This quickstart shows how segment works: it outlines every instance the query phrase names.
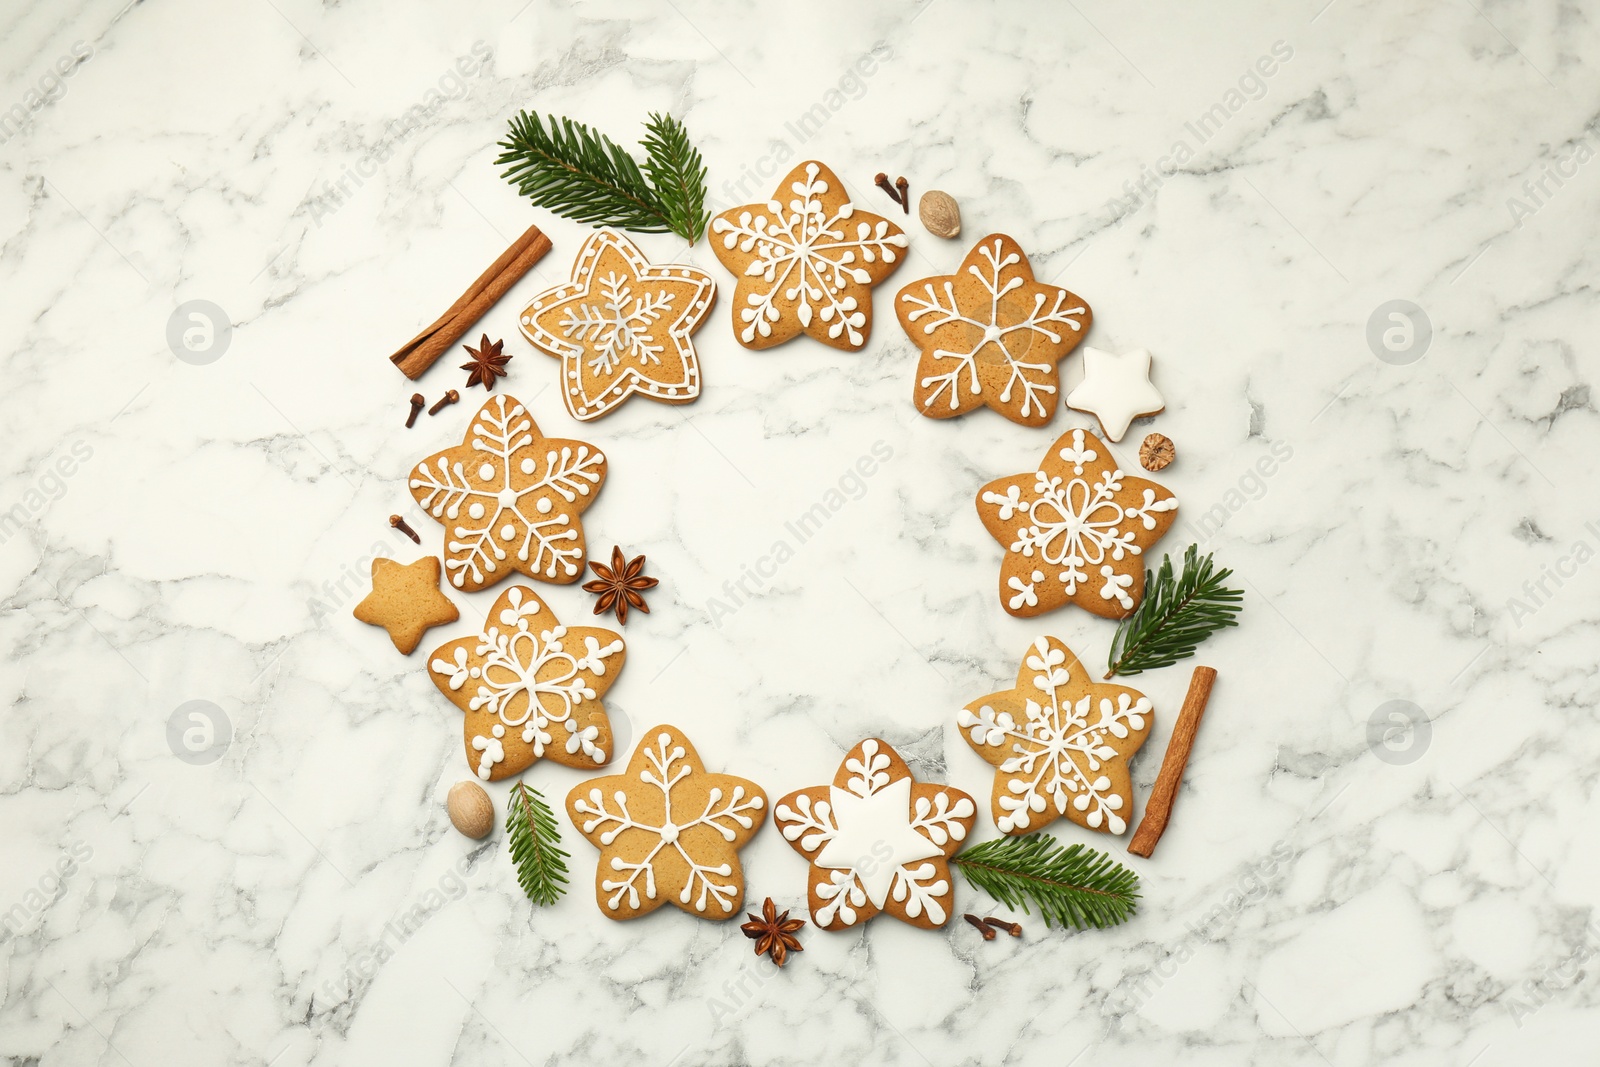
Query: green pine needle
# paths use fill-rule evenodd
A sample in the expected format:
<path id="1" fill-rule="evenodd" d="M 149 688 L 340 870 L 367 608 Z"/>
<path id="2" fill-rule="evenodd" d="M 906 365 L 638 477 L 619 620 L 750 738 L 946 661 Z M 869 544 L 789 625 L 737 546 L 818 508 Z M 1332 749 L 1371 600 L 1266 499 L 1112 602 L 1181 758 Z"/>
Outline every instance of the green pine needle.
<path id="1" fill-rule="evenodd" d="M 669 116 L 652 113 L 646 124 L 647 136 L 640 142 L 647 154 L 643 169 L 669 215 L 671 231 L 685 237 L 691 245 L 698 241 L 711 217 L 705 207 L 707 171 L 699 153 L 690 142 L 685 125 Z"/>
<path id="2" fill-rule="evenodd" d="M 1232 573 L 1230 569 L 1214 569 L 1211 555 L 1198 560 L 1198 545 L 1191 545 L 1184 554 L 1182 573 L 1174 580 L 1171 557 L 1165 555 L 1159 571 L 1148 572 L 1144 598 L 1133 614 L 1120 622 L 1109 653 L 1106 677 L 1135 675 L 1144 671 L 1170 665 L 1193 654 L 1200 643 L 1220 629 L 1237 625 L 1236 617 L 1242 606 L 1243 591 L 1221 585 Z"/>
<path id="3" fill-rule="evenodd" d="M 704 208 L 706 170 L 682 123 L 672 117 L 652 113 L 646 125 L 647 135 L 641 143 L 648 156 L 642 170 L 628 152 L 601 133 L 570 119 L 522 112 L 510 122 L 508 137 L 499 143 L 504 152 L 494 162 L 508 167 L 502 175 L 537 205 L 579 222 L 647 233 L 674 232 L 694 244 L 703 233 L 710 214 Z"/>
<path id="4" fill-rule="evenodd" d="M 560 848 L 560 832 L 553 813 L 540 793 L 519 781 L 511 791 L 506 820 L 510 852 L 517 869 L 518 881 L 526 895 L 537 905 L 546 906 L 553 904 L 564 894 L 567 884 L 565 859 L 570 855 Z"/>
<path id="5" fill-rule="evenodd" d="M 1076 929 L 1109 927 L 1128 920 L 1138 908 L 1139 880 L 1135 872 L 1116 863 L 1108 855 L 1079 844 L 1064 846 L 1048 834 L 1038 832 L 1021 837 L 1001 838 L 972 847 L 954 857 L 952 861 L 974 886 L 1009 908 L 1029 912 L 1029 902 L 1036 904 L 1047 926 L 1069 926 Z"/>

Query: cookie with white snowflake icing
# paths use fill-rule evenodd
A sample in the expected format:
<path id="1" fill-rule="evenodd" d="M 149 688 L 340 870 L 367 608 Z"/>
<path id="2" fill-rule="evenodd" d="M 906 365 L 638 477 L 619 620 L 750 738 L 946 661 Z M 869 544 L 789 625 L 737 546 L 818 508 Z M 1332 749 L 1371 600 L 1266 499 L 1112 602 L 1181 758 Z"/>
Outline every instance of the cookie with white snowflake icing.
<path id="1" fill-rule="evenodd" d="M 1014 687 L 969 703 L 958 715 L 958 723 L 969 745 L 996 769 L 991 801 L 994 820 L 1001 833 L 1016 835 L 1042 828 L 1061 816 L 1090 829 L 1119 835 L 1125 832 L 1131 815 L 1132 797 L 1128 759 L 1144 744 L 1152 724 L 1151 702 L 1140 692 L 1120 685 L 1095 683 L 1070 649 L 1054 637 L 1039 637 L 1025 655 Z"/>
<path id="2" fill-rule="evenodd" d="M 593 768 L 608 763 L 612 754 L 612 727 L 600 699 L 614 682 L 625 661 L 625 645 L 619 634 L 597 627 L 565 627 L 529 586 L 512 586 L 495 601 L 480 635 L 443 644 L 428 657 L 429 675 L 441 692 L 465 714 L 463 729 L 467 760 L 478 778 L 494 781 L 514 776 L 542 757 L 575 768 Z"/>
<path id="3" fill-rule="evenodd" d="M 818 161 L 804 161 L 778 184 L 770 202 L 734 208 L 714 217 L 710 228 L 713 252 L 738 279 L 733 308 L 735 334 L 744 347 L 761 350 L 783 343 L 802 333 L 833 347 L 850 351 L 862 349 L 870 335 L 872 316 L 871 290 L 899 266 L 909 241 L 902 230 L 884 217 L 855 208 L 837 175 Z"/>
<path id="4" fill-rule="evenodd" d="M 1058 363 L 1082 341 L 1093 319 L 1086 301 L 1062 287 L 1036 282 L 1028 260 L 1012 237 L 991 233 L 972 247 L 955 274 L 920 279 L 900 290 L 893 303 L 901 326 L 921 350 L 912 395 L 918 411 L 932 418 L 951 418 L 985 405 L 1017 423 L 1037 427 L 1050 421 L 1057 409 L 1060 389 Z"/>
<path id="5" fill-rule="evenodd" d="M 699 397 L 701 384 L 699 364 L 690 335 L 700 326 L 715 299 L 715 282 L 704 271 L 685 265 L 652 266 L 630 240 L 613 230 L 597 231 L 585 241 L 574 264 L 571 282 L 538 294 L 520 316 L 523 333 L 535 346 L 561 359 L 561 394 L 571 416 L 584 422 L 608 414 L 634 393 L 671 404 L 686 404 Z"/>
<path id="6" fill-rule="evenodd" d="M 444 565 L 451 585 L 466 591 L 479 591 L 518 571 L 535 580 L 564 584 L 577 581 L 585 569 L 586 547 L 580 515 L 593 502 L 607 475 L 606 458 L 596 447 L 581 441 L 545 438 L 525 408 L 516 398 L 504 394 L 491 397 L 472 419 L 462 444 L 429 456 L 414 468 L 408 483 L 412 495 L 425 511 L 444 525 Z"/>
<path id="7" fill-rule="evenodd" d="M 1174 495 L 1156 482 L 1123 473 L 1105 443 L 1085 430 L 1074 428 L 1051 445 L 1036 470 L 991 481 L 980 490 L 975 504 L 985 528 L 1005 549 L 998 587 L 1003 608 L 1011 615 L 1030 618 L 1073 603 L 1097 616 L 1120 620 L 1133 612 L 1143 597 L 1146 577 L 1143 553 L 1166 533 L 1176 519 L 1178 503 Z"/>
<path id="8" fill-rule="evenodd" d="M 738 852 L 763 824 L 768 806 L 765 792 L 753 782 L 733 775 L 708 773 L 694 747 L 678 728 L 663 724 L 643 732 L 625 773 L 590 780 L 574 788 L 567 797 L 567 811 L 575 827 L 601 851 L 596 877 L 597 902 L 603 914 L 618 921 L 642 916 L 669 902 L 691 914 L 716 921 L 739 913 L 745 888 Z"/>
<path id="9" fill-rule="evenodd" d="M 809 861 L 809 903 L 813 921 L 822 929 L 837 930 L 857 926 L 883 911 L 916 927 L 940 927 L 951 917 L 953 890 L 948 861 L 967 837 L 977 813 L 971 796 L 951 787 L 916 782 L 902 758 L 882 739 L 868 738 L 856 746 L 841 764 L 831 785 L 799 790 L 780 799 L 775 810 L 775 823 L 791 846 Z"/>

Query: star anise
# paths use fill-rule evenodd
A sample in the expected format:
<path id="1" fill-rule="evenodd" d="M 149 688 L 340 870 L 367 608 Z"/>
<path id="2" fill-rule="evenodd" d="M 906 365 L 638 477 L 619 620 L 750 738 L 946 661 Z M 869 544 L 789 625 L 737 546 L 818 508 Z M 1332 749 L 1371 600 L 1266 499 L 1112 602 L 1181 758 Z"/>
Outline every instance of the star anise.
<path id="1" fill-rule="evenodd" d="M 803 947 L 794 933 L 807 925 L 803 919 L 788 919 L 789 911 L 778 913 L 771 897 L 765 900 L 761 917 L 747 913 L 750 921 L 741 925 L 741 929 L 747 937 L 757 941 L 754 950 L 757 955 L 769 955 L 776 966 L 782 967 L 786 961 L 788 953 L 803 951 Z"/>
<path id="2" fill-rule="evenodd" d="M 491 342 L 485 333 L 481 339 L 479 348 L 475 349 L 469 345 L 463 346 L 473 358 L 469 363 L 461 365 L 461 369 L 469 371 L 467 387 L 480 384 L 492 392 L 496 378 L 506 376 L 507 372 L 503 368 L 513 356 L 503 353 L 504 340 Z"/>
<path id="3" fill-rule="evenodd" d="M 582 585 L 583 590 L 600 595 L 593 613 L 597 615 L 613 609 L 620 624 L 625 625 L 630 606 L 648 614 L 650 610 L 641 592 L 659 585 L 657 579 L 643 575 L 645 556 L 641 555 L 626 563 L 620 546 L 614 546 L 610 566 L 590 560 L 589 566 L 598 577 Z"/>

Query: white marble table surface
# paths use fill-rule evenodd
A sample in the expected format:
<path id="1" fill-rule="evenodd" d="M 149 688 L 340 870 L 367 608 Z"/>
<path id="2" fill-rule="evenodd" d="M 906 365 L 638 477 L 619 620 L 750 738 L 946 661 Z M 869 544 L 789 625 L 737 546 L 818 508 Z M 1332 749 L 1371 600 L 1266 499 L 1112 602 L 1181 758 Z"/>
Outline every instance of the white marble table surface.
<path id="1" fill-rule="evenodd" d="M 1600 1028 L 1595 642 L 1600 584 L 1593 338 L 1599 37 L 1593 5 L 1347 0 L 1216 5 L 811 3 L 753 13 L 737 1 L 437 4 L 76 0 L 0 12 L 0 879 L 0 1056 L 15 1064 L 208 1064 L 1528 1064 L 1591 1051 Z M 1248 590 L 1243 624 L 1201 650 L 1221 673 L 1172 824 L 1152 861 L 1064 822 L 1053 833 L 1112 850 L 1144 878 L 1138 917 L 1112 930 L 979 940 L 963 922 L 930 934 L 884 918 L 855 933 L 807 935 L 804 954 L 776 973 L 737 930 L 666 910 L 631 925 L 605 920 L 590 900 L 596 852 L 566 825 L 575 889 L 548 911 L 528 906 L 498 835 L 479 849 L 447 824 L 444 791 L 466 775 L 457 718 L 420 667 L 349 616 L 371 554 L 418 555 L 388 529 L 409 463 L 458 439 L 473 405 L 400 427 L 411 386 L 384 360 L 532 221 L 547 227 L 556 249 L 481 325 L 516 354 L 507 383 L 551 433 L 578 433 L 551 390 L 557 367 L 515 334 L 520 303 L 565 275 L 586 229 L 530 207 L 492 165 L 506 119 L 521 107 L 574 115 L 631 144 L 649 110 L 683 116 L 704 151 L 717 208 L 766 197 L 783 161 L 824 160 L 879 211 L 878 169 L 957 196 L 969 238 L 1001 230 L 1095 308 L 1091 345 L 1151 349 L 1168 410 L 1132 430 L 1172 436 L 1180 458 L 1164 477 L 1185 507 L 1163 550 L 1201 540 Z M 699 340 L 707 387 L 691 408 L 636 401 L 581 433 L 609 450 L 613 474 L 587 521 L 591 546 L 645 552 L 662 585 L 626 629 L 631 659 L 609 702 L 630 737 L 656 721 L 683 726 L 711 764 L 758 780 L 773 797 L 829 778 L 845 748 L 873 733 L 900 745 L 920 773 L 986 798 L 991 774 L 955 734 L 955 708 L 1010 681 L 1026 643 L 1042 631 L 1103 662 L 1113 627 L 1074 609 L 1031 622 L 1005 616 L 993 589 L 1000 555 L 970 504 L 977 485 L 1030 464 L 1079 414 L 1030 431 L 987 412 L 938 423 L 910 405 L 913 352 L 878 292 L 878 329 L 858 355 L 802 340 L 762 354 L 739 348 L 728 325 L 731 281 L 703 243 L 647 235 L 649 255 L 690 258 L 729 285 Z M 711 603 L 879 443 L 893 453 L 789 562 L 715 626 Z M 769 826 L 743 853 L 752 896 L 804 908 L 804 865 Z M 1134 773 L 1142 808 L 1189 676 L 1183 664 L 1142 677 L 1159 719 Z M 176 310 L 193 300 L 222 309 L 228 346 L 210 363 L 167 341 Z M 911 226 L 912 260 L 887 288 L 953 267 L 967 248 Z M 210 702 L 219 728 L 201 763 L 168 730 L 188 701 Z M 423 645 L 474 632 L 494 593 L 478 593 Z M 557 798 L 584 776 L 540 763 L 529 780 Z M 561 586 L 548 599 L 569 620 L 587 615 L 590 596 Z M 448 362 L 420 383 L 431 398 L 460 380 Z M 1420 726 L 1388 730 L 1394 700 L 1417 707 Z M 963 883 L 957 911 L 995 909 Z"/>

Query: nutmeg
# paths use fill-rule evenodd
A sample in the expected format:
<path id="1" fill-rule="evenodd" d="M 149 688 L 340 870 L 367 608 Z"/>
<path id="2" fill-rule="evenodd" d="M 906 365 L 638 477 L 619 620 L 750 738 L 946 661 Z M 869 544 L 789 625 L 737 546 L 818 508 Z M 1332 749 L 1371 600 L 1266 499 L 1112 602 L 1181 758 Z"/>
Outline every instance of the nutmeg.
<path id="1" fill-rule="evenodd" d="M 447 810 L 452 823 L 458 831 L 469 838 L 480 839 L 488 835 L 493 828 L 495 815 L 492 800 L 484 789 L 475 781 L 465 780 L 457 783 L 450 788 L 447 798 Z"/>
<path id="2" fill-rule="evenodd" d="M 959 235 L 961 227 L 960 211 L 957 202 L 950 194 L 937 190 L 929 190 L 919 198 L 919 218 L 926 229 L 933 235 L 943 238 L 953 238 Z"/>
<path id="3" fill-rule="evenodd" d="M 1139 451 L 1139 460 L 1146 470 L 1153 472 L 1162 470 L 1175 459 L 1175 446 L 1171 439 L 1159 433 L 1152 433 L 1144 438 Z"/>

